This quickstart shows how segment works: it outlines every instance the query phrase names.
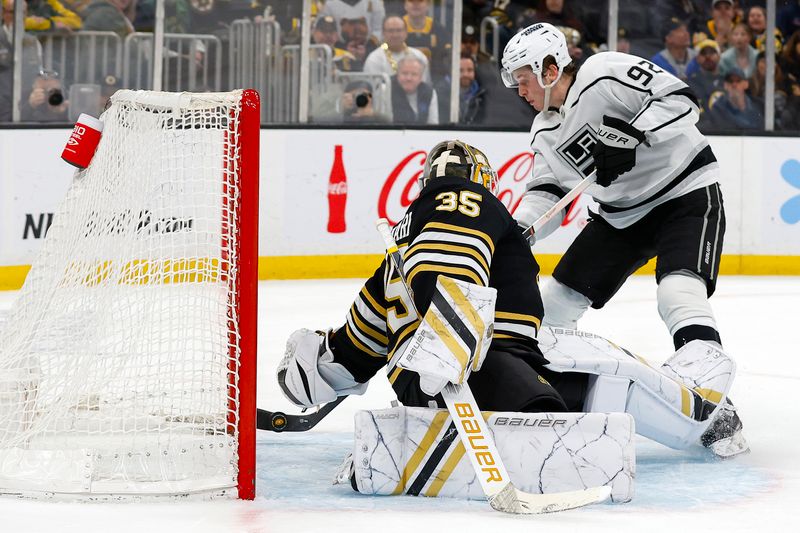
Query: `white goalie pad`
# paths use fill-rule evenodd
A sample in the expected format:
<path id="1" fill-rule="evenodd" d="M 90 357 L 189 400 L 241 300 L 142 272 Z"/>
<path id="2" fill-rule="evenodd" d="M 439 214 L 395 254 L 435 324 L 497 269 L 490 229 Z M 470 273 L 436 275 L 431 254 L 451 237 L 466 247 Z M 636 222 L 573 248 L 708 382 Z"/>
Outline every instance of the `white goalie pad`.
<path id="1" fill-rule="evenodd" d="M 637 433 L 676 449 L 684 449 L 699 444 L 700 436 L 708 427 L 716 411 L 727 396 L 735 374 L 735 363 L 715 345 L 702 341 L 693 341 L 682 347 L 659 369 L 652 367 L 644 359 L 601 337 L 587 332 L 557 328 L 543 328 L 538 339 L 543 353 L 550 363 L 547 368 L 560 372 L 578 372 L 592 374 L 584 408 L 588 411 L 625 411 L 635 417 Z"/>
<path id="2" fill-rule="evenodd" d="M 635 468 L 634 423 L 632 416 L 622 413 L 497 413 L 483 413 L 512 482 L 520 490 L 536 494 L 577 490 L 604 485 L 612 487 L 612 502 L 627 502 L 633 497 Z M 391 409 L 358 412 L 355 417 L 355 442 L 353 456 L 353 473 L 355 485 L 360 493 L 375 495 L 417 495 L 481 500 L 486 498 L 447 410 L 422 408 L 396 407 Z"/>
<path id="3" fill-rule="evenodd" d="M 480 370 L 492 340 L 495 304 L 497 293 L 496 289 L 449 278 L 439 275 L 430 305 L 412 339 L 397 361 L 397 366 L 421 374 L 420 386 L 425 393 L 432 396 L 438 394 L 447 382 L 458 384 L 466 382 L 471 372 Z"/>

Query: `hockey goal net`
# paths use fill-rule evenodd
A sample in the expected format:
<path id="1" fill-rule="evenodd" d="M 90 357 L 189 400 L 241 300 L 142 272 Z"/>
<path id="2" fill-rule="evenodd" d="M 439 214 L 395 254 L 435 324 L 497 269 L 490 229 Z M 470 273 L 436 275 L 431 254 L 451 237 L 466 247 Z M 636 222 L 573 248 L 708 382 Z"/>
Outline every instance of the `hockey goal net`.
<path id="1" fill-rule="evenodd" d="M 88 170 L 77 172 L 14 306 L 0 333 L 0 493 L 28 495 L 138 496 L 149 495 L 229 495 L 252 500 L 255 480 L 255 400 L 259 106 L 257 92 L 246 90 L 227 93 L 179 94 L 120 90 L 103 116 L 103 138 Z"/>

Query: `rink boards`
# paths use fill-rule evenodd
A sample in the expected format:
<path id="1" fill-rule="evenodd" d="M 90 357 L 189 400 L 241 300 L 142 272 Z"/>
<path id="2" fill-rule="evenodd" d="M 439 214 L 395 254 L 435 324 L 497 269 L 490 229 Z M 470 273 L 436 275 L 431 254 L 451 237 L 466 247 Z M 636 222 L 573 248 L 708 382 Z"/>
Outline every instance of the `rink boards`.
<path id="1" fill-rule="evenodd" d="M 457 137 L 484 150 L 500 176 L 500 199 L 512 211 L 522 196 L 532 163 L 528 133 L 391 130 L 328 130 L 272 129 L 261 131 L 260 219 L 259 272 L 262 279 L 366 277 L 374 271 L 383 248 L 373 222 L 380 216 L 396 222 L 419 191 L 415 182 L 422 169 L 426 150 L 443 139 Z M 785 137 L 709 137 L 719 163 L 727 218 L 727 230 L 721 265 L 722 274 L 800 274 L 800 139 Z M 0 130 L 0 288 L 14 289 L 20 286 L 72 177 L 72 168 L 58 158 L 70 130 Z M 544 273 L 548 273 L 583 226 L 590 201 L 583 197 L 565 220 L 561 230 L 536 245 L 535 252 Z M 330 183 L 336 145 L 341 146 L 346 185 Z M 344 219 L 344 231 L 336 227 Z"/>

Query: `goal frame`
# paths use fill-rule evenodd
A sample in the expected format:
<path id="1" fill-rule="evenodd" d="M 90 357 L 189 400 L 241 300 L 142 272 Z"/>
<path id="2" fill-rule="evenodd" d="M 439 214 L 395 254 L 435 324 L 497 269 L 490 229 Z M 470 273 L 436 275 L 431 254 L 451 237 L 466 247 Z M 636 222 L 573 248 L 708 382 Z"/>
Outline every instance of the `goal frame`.
<path id="1" fill-rule="evenodd" d="M 239 368 L 232 376 L 238 375 L 238 398 L 239 406 L 238 437 L 238 495 L 239 499 L 252 500 L 255 496 L 256 464 L 255 442 L 256 438 L 257 328 L 258 286 L 258 235 L 259 189 L 260 119 L 260 105 L 258 92 L 252 89 L 243 90 L 239 125 L 242 142 L 240 148 L 240 189 L 241 193 L 239 219 L 239 245 L 240 249 L 237 255 L 239 279 L 236 310 L 240 319 L 240 351 Z"/>

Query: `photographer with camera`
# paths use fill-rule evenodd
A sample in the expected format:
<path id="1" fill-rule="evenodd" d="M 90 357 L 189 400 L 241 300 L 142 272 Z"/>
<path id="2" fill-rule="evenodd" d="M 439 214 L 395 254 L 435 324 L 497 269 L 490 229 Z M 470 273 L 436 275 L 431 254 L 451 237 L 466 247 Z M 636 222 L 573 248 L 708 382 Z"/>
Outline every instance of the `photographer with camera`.
<path id="1" fill-rule="evenodd" d="M 371 84 L 364 80 L 355 80 L 347 84 L 340 100 L 340 107 L 342 111 L 342 118 L 345 123 L 386 123 L 390 122 L 389 118 L 383 115 L 376 113 L 373 106 L 373 90 Z"/>
<path id="2" fill-rule="evenodd" d="M 41 70 L 32 85 L 32 89 L 27 99 L 21 106 L 21 117 L 23 121 L 46 122 L 68 122 L 68 110 L 69 102 L 65 97 L 62 85 L 57 72 Z"/>

